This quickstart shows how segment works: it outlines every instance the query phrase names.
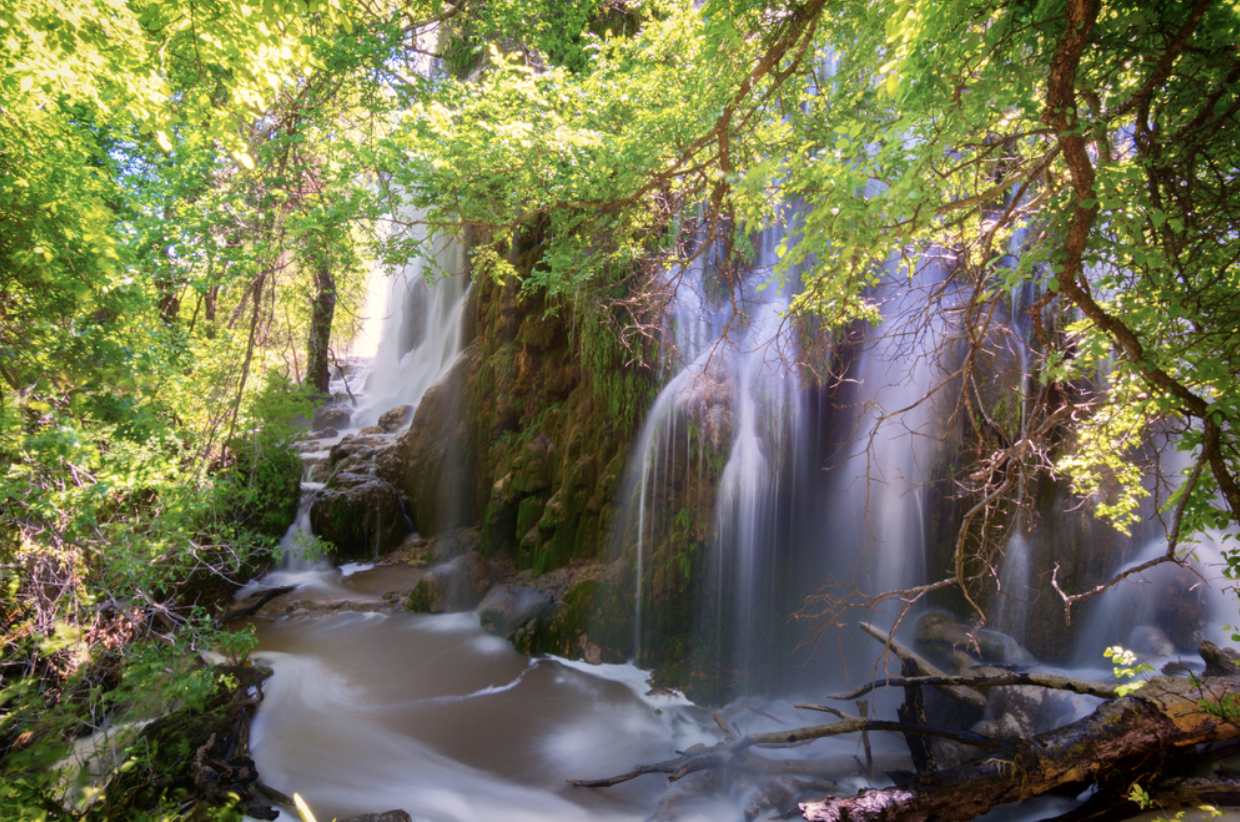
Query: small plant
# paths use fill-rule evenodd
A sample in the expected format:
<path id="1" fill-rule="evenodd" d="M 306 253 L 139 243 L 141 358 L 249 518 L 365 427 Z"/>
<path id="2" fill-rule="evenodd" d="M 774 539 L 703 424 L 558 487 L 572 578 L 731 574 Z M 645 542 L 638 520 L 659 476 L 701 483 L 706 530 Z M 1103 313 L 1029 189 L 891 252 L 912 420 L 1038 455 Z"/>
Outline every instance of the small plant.
<path id="1" fill-rule="evenodd" d="M 1150 665 L 1142 663 L 1137 663 L 1137 655 L 1132 651 L 1117 645 L 1106 648 L 1103 654 L 1105 658 L 1111 659 L 1115 667 L 1113 669 L 1115 677 L 1119 679 L 1131 679 L 1141 675 L 1153 673 L 1155 669 Z M 1147 680 L 1143 679 L 1139 681 L 1119 685 L 1116 692 L 1121 696 L 1126 696 L 1147 685 Z"/>
<path id="2" fill-rule="evenodd" d="M 1149 794 L 1147 790 L 1137 783 L 1133 783 L 1127 796 L 1129 800 L 1137 804 L 1144 810 L 1161 810 L 1159 803 Z M 1203 804 L 1195 807 L 1205 812 L 1203 819 L 1213 820 L 1223 815 L 1222 811 L 1214 805 Z M 1161 816 L 1156 817 L 1152 822 L 1172 822 L 1172 820 L 1184 820 L 1189 808 L 1178 811 L 1174 816 L 1169 817 Z"/>

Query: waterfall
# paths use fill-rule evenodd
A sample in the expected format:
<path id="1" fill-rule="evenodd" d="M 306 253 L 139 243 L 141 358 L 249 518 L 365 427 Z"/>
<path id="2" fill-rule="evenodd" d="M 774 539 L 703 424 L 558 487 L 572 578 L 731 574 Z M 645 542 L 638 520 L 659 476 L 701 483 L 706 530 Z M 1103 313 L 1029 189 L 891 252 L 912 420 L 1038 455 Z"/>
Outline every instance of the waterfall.
<path id="1" fill-rule="evenodd" d="M 399 405 L 416 406 L 427 389 L 446 374 L 458 357 L 463 346 L 462 331 L 468 285 L 461 242 L 453 240 L 435 240 L 433 262 L 418 258 L 409 261 L 392 276 L 377 265 L 370 276 L 363 329 L 353 348 L 357 356 L 370 356 L 370 368 L 365 380 L 365 396 L 353 416 L 353 425 L 358 428 L 376 424 L 382 412 Z M 417 214 L 406 213 L 405 220 L 416 223 Z"/>
<path id="2" fill-rule="evenodd" d="M 633 556 L 635 645 L 640 662 L 653 666 L 669 659 L 669 640 L 677 646 L 674 655 L 715 670 L 735 687 L 744 687 L 751 672 L 772 661 L 769 624 L 776 611 L 758 611 L 779 594 L 778 569 L 780 522 L 778 499 L 788 493 L 790 441 L 800 427 L 802 404 L 799 380 L 786 355 L 782 325 L 789 296 L 776 285 L 771 274 L 779 234 L 772 229 L 755 238 L 755 260 L 740 273 L 723 271 L 716 256 L 704 252 L 681 280 L 669 323 L 676 353 L 685 363 L 659 394 L 644 425 L 625 480 L 617 552 Z M 736 285 L 734 295 L 726 292 L 728 278 Z"/>

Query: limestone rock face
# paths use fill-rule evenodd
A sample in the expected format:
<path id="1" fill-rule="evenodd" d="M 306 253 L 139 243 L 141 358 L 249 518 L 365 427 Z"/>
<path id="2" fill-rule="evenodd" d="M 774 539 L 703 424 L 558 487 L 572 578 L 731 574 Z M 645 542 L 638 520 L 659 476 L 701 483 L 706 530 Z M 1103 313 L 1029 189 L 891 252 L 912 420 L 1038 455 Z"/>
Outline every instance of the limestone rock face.
<path id="1" fill-rule="evenodd" d="M 490 570 L 486 559 L 479 553 L 472 551 L 428 571 L 420 580 L 409 596 L 409 610 L 424 613 L 444 613 L 464 611 L 473 608 L 485 594 L 491 583 Z"/>
<path id="2" fill-rule="evenodd" d="M 414 526 L 423 535 L 432 535 L 453 527 L 473 524 L 479 517 L 476 458 L 466 415 L 466 381 L 479 349 L 476 343 L 467 347 L 456 364 L 442 380 L 427 390 L 414 413 L 410 426 L 398 439 L 395 447 L 378 458 L 376 463 L 379 475 L 400 489 L 409 500 Z"/>
<path id="3" fill-rule="evenodd" d="M 341 561 L 370 559 L 397 546 L 404 538 L 407 526 L 398 491 L 389 483 L 366 475 L 342 473 L 334 477 L 332 486 L 326 489 L 315 499 L 310 511 L 311 531 L 335 546 L 334 560 Z"/>

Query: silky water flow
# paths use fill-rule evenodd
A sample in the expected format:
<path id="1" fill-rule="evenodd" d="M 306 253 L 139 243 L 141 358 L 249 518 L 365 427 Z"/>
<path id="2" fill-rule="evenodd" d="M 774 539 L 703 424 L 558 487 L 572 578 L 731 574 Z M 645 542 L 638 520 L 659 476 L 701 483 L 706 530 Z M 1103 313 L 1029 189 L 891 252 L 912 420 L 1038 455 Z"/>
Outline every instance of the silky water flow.
<path id="1" fill-rule="evenodd" d="M 818 719 L 792 707 L 879 672 L 880 647 L 853 627 L 816 644 L 790 615 L 828 579 L 873 591 L 919 584 L 944 573 L 927 565 L 936 516 L 953 503 L 930 483 L 950 446 L 942 397 L 918 401 L 944 386 L 954 330 L 949 323 L 908 324 L 933 291 L 950 305 L 950 259 L 926 260 L 916 281 L 891 272 L 873 294 L 885 321 L 834 355 L 843 378 L 830 392 L 803 383 L 784 322 L 796 275 L 785 285 L 770 276 L 780 236 L 773 229 L 756 237 L 754 262 L 737 277 L 738 301 L 720 299 L 709 253 L 681 278 L 668 327 L 680 365 L 658 396 L 644 424 L 624 480 L 611 550 L 633 563 L 635 664 L 598 666 L 546 657 L 529 659 L 480 629 L 477 615 L 388 615 L 364 610 L 385 591 L 401 588 L 397 568 L 335 567 L 295 551 L 316 486 L 306 483 L 303 510 L 285 540 L 290 556 L 262 585 L 298 585 L 301 599 L 352 600 L 354 609 L 326 616 L 254 620 L 260 643 L 255 660 L 274 669 L 251 735 L 254 757 L 264 781 L 285 793 L 299 792 L 322 820 L 400 808 L 420 821 L 646 819 L 662 804 L 682 820 L 743 818 L 747 792 L 681 796 L 658 775 L 602 790 L 574 788 L 565 779 L 607 777 L 723 737 L 708 710 L 678 695 L 649 690 L 647 671 L 676 655 L 715 668 L 725 721 L 742 734 L 817 723 Z M 426 286 L 416 265 L 392 281 L 376 281 L 368 334 L 374 362 L 347 378 L 360 403 L 352 425 L 368 425 L 393 404 L 414 405 L 460 353 L 466 286 L 460 275 Z M 1199 635 L 1219 639 L 1227 609 L 1218 590 L 1169 573 L 1150 575 L 1142 595 L 1112 591 L 1083 620 L 1073 664 L 1080 674 L 1104 679 L 1103 643 L 1141 640 L 1155 659 L 1171 658 Z M 840 761 L 831 778 L 852 790 L 868 783 L 858 767 L 860 740 L 842 737 L 771 755 Z M 1032 551 L 1046 538 L 1026 524 L 1009 541 L 1000 574 L 1008 587 L 1033 587 Z M 1181 589 L 1200 600 L 1200 616 L 1175 631 L 1160 627 L 1159 592 Z M 1028 633 L 1026 600 L 999 601 L 992 615 L 1014 645 Z M 894 734 L 871 738 L 877 771 L 907 767 L 906 747 Z M 870 712 L 893 717 L 900 696 L 874 694 Z M 1127 549 L 1128 562 L 1158 552 L 1161 543 L 1152 537 Z M 1053 717 L 1061 723 L 1088 712 L 1095 704 L 1085 697 Z M 460 270 L 460 248 L 439 248 L 441 268 Z M 1139 636 L 1115 636 L 1118 624 L 1153 627 Z M 908 616 L 898 636 L 907 644 L 922 608 Z M 886 629 L 894 612 L 868 615 Z M 665 607 L 668 589 L 681 599 L 678 609 Z"/>

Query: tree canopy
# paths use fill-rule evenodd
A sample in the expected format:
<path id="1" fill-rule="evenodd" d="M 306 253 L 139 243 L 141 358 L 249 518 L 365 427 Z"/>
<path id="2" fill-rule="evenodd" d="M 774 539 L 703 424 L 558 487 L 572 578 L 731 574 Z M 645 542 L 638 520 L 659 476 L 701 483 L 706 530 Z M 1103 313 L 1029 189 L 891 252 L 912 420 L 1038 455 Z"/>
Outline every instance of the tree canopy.
<path id="1" fill-rule="evenodd" d="M 707 236 L 743 261 L 748 233 L 796 214 L 779 268 L 801 282 L 791 314 L 822 333 L 878 318 L 872 291 L 895 259 L 912 275 L 928 260 L 950 260 L 952 295 L 940 292 L 936 306 L 979 351 L 1004 321 L 1032 323 L 1032 370 L 1043 387 L 1021 431 L 989 415 L 972 356 L 940 387 L 966 386 L 952 401 L 989 447 L 964 487 L 977 516 L 1018 501 L 1019 479 L 1044 471 L 1072 477 L 1075 490 L 1121 530 L 1131 525 L 1143 495 L 1141 445 L 1153 431 L 1176 431 L 1177 447 L 1194 455 L 1167 507 L 1171 557 L 1182 536 L 1235 525 L 1240 514 L 1240 456 L 1234 386 L 1237 377 L 1236 152 L 1240 57 L 1234 47 L 1240 15 L 1231 3 L 975 2 L 929 3 L 719 2 L 623 5 L 632 26 L 581 32 L 570 47 L 530 21 L 544 18 L 532 7 L 484 57 L 485 71 L 466 79 L 445 78 L 433 94 L 405 111 L 385 147 L 393 176 L 438 231 L 471 224 L 510 231 L 539 220 L 549 224 L 544 263 L 525 285 L 559 293 L 606 280 L 607 271 L 655 256 L 672 266 Z M 963 586 L 966 558 L 979 547 L 963 527 L 954 582 Z M 697 242 L 676 242 L 696 230 Z"/>
<path id="2" fill-rule="evenodd" d="M 1142 444 L 1152 432 L 1171 432 L 1191 460 L 1166 507 L 1170 545 L 1240 521 L 1240 266 L 1240 123 L 1240 7 L 1233 1 L 1037 0 L 801 0 L 542 0 L 362 2 L 358 0 L 73 0 L 12 0 L 0 10 L 0 457 L 0 559 L 9 596 L 6 660 L 63 685 L 85 659 L 73 650 L 160 604 L 159 586 L 204 564 L 207 547 L 241 561 L 262 530 L 263 471 L 229 472 L 230 466 L 278 463 L 290 420 L 323 385 L 330 353 L 348 340 L 369 264 L 432 256 L 433 239 L 473 230 L 495 242 L 475 245 L 474 271 L 509 278 L 504 238 L 536 228 L 544 255 L 522 286 L 549 296 L 637 294 L 709 246 L 735 266 L 746 265 L 756 229 L 790 223 L 777 273 L 797 283 L 789 325 L 821 338 L 879 318 L 873 288 L 896 266 L 912 275 L 929 260 L 948 260 L 954 274 L 926 311 L 948 318 L 975 353 L 1027 316 L 1037 395 L 1017 426 L 990 413 L 976 356 L 966 356 L 938 386 L 977 435 L 977 461 L 959 490 L 970 503 L 953 577 L 932 584 L 967 586 L 967 561 L 987 546 L 972 523 L 1020 502 L 1024 478 L 1048 472 L 1071 477 L 1076 491 L 1119 528 L 1129 528 L 1143 494 Z M 237 435 L 266 425 L 272 435 L 244 447 Z"/>

